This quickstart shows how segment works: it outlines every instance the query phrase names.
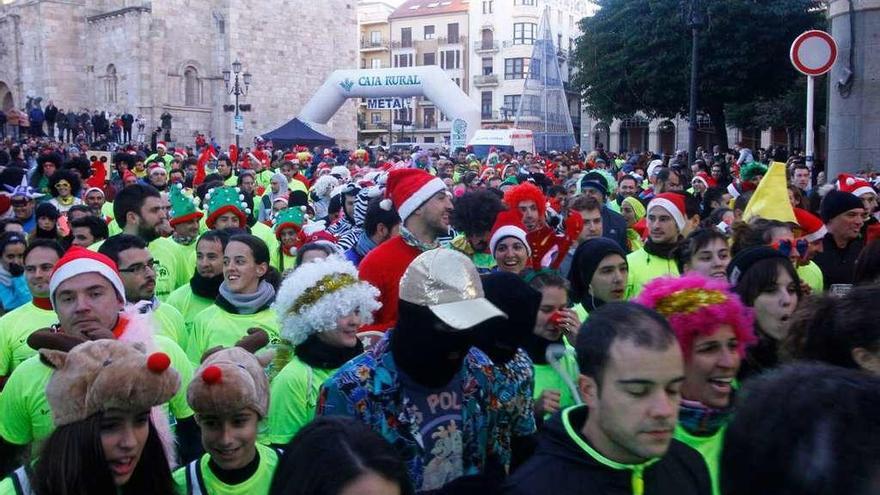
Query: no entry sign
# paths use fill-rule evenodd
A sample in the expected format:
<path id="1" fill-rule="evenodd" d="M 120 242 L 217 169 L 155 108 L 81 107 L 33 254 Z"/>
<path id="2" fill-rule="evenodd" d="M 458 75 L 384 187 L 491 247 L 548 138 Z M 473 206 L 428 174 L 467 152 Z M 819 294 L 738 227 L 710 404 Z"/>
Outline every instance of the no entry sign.
<path id="1" fill-rule="evenodd" d="M 837 44 L 831 35 L 823 31 L 817 30 L 810 30 L 799 35 L 794 41 L 790 50 L 790 58 L 795 68 L 804 75 L 816 77 L 827 73 L 836 61 L 838 52 Z"/>

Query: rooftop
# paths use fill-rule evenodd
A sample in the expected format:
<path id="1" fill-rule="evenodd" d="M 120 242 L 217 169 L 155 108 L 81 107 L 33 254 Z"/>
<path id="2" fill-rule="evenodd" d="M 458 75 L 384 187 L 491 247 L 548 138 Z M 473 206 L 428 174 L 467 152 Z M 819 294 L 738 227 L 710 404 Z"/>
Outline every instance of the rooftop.
<path id="1" fill-rule="evenodd" d="M 396 19 L 432 15 L 468 12 L 469 0 L 406 0 L 403 4 L 394 11 L 389 17 L 389 19 Z"/>

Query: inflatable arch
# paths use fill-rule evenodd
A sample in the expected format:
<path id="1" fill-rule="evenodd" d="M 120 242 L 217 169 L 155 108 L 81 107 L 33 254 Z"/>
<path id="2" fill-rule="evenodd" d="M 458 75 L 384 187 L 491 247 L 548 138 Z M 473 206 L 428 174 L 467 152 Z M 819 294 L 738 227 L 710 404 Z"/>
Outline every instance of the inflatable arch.
<path id="1" fill-rule="evenodd" d="M 335 70 L 304 107 L 297 118 L 307 123 L 326 124 L 348 98 L 406 97 L 423 96 L 428 99 L 453 121 L 451 147 L 464 146 L 473 136 L 480 126 L 480 110 L 476 103 L 456 85 L 443 69 L 436 65 L 399 68 L 351 70 Z"/>

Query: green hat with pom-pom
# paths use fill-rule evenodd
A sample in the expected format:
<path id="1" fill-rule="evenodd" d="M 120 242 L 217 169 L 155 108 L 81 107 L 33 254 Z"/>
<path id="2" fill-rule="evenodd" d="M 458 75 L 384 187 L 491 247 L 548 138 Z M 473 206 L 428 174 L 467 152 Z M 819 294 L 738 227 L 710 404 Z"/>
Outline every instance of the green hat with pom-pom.
<path id="1" fill-rule="evenodd" d="M 196 200 L 183 192 L 183 188 L 181 184 L 176 184 L 171 187 L 169 194 L 169 199 L 171 206 L 171 217 L 170 222 L 171 226 L 195 220 L 201 219 L 204 213 L 199 210 Z"/>
<path id="2" fill-rule="evenodd" d="M 294 206 L 281 210 L 276 214 L 273 225 L 273 229 L 277 238 L 280 238 L 281 231 L 286 228 L 293 228 L 298 234 L 305 222 L 305 207 L 298 207 Z"/>
<path id="3" fill-rule="evenodd" d="M 207 208 L 207 214 L 206 223 L 209 228 L 213 229 L 216 221 L 219 217 L 227 213 L 233 213 L 237 215 L 239 219 L 239 225 L 242 227 L 246 226 L 247 214 L 251 212 L 244 200 L 244 196 L 238 187 L 226 186 L 211 189 L 205 197 Z"/>

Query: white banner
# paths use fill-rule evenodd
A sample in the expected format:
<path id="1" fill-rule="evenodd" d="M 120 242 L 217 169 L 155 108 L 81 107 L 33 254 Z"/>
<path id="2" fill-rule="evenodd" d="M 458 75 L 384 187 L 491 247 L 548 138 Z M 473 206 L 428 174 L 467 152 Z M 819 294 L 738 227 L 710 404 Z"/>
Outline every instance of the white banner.
<path id="1" fill-rule="evenodd" d="M 411 107 L 411 98 L 406 98 L 389 97 L 385 98 L 367 98 L 367 108 L 371 110 L 377 109 L 390 110 L 397 110 Z"/>

